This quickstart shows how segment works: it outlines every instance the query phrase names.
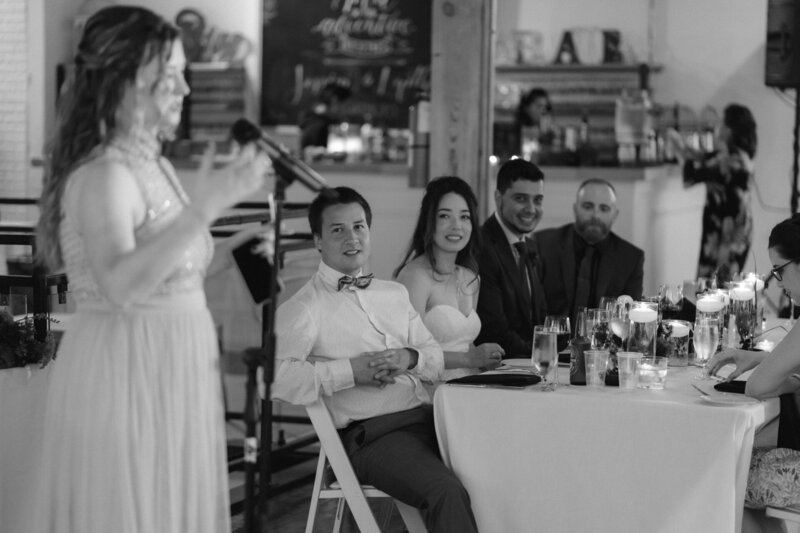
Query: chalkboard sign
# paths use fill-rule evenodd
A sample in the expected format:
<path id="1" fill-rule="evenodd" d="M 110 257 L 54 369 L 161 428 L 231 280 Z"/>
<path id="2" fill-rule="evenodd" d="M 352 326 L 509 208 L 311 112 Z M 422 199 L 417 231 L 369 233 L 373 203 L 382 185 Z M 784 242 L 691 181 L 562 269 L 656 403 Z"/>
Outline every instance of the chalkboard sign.
<path id="1" fill-rule="evenodd" d="M 361 124 L 369 114 L 374 124 L 389 127 L 408 127 L 408 107 L 421 90 L 429 93 L 431 52 L 431 0 L 264 0 L 261 109 L 261 124 L 297 124 L 302 114 L 312 106 L 321 89 L 328 83 L 334 82 L 351 89 L 352 97 L 342 104 L 339 113 L 341 119 Z"/>

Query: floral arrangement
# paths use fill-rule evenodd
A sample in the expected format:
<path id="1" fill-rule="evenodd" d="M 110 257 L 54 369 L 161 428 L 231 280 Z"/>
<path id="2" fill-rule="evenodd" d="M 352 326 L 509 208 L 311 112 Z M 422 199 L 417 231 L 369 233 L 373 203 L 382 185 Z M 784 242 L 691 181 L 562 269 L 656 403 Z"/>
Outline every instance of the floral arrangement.
<path id="1" fill-rule="evenodd" d="M 43 318 L 39 315 L 29 316 L 16 320 L 11 314 L 4 310 L 0 310 L 0 369 L 23 367 L 30 365 L 37 365 L 41 368 L 45 367 L 54 357 L 56 344 L 53 335 L 48 331 L 44 340 L 36 339 L 34 318 Z M 56 321 L 48 316 L 44 316 L 48 322 L 55 323 Z"/>

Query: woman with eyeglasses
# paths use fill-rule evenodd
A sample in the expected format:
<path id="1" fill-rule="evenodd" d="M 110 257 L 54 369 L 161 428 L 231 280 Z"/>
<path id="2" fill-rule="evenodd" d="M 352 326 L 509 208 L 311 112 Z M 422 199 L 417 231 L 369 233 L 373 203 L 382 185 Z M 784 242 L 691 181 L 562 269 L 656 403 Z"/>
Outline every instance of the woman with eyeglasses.
<path id="1" fill-rule="evenodd" d="M 783 531 L 780 521 L 766 517 L 762 510 L 767 506 L 783 507 L 800 504 L 800 451 L 788 448 L 757 448 L 753 451 L 747 488 L 742 532 L 762 532 Z M 728 348 L 714 356 L 708 363 L 712 376 L 728 364 L 736 366 L 726 379 L 730 381 L 751 369 L 744 394 L 761 399 L 771 398 L 800 391 L 800 328 L 795 325 L 771 353 Z M 800 215 L 796 215 L 777 224 L 771 231 L 768 243 L 770 259 L 773 265 L 771 273 L 783 290 L 795 304 L 800 303 Z M 781 421 L 781 433 L 785 433 L 787 420 L 782 408 Z M 800 443 L 800 427 L 790 427 L 791 432 L 798 434 L 795 440 Z"/>

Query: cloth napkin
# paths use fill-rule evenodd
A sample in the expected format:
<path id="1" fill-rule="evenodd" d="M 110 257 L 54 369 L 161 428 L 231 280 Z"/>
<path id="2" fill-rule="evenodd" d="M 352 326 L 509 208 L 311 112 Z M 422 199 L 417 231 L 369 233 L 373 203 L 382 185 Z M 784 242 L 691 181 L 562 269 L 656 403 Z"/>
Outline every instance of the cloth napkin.
<path id="1" fill-rule="evenodd" d="M 449 380 L 446 384 L 481 385 L 504 386 L 513 387 L 524 387 L 537 384 L 541 381 L 541 377 L 537 375 L 526 373 L 520 373 L 504 372 L 502 373 L 490 373 L 471 375 Z"/>

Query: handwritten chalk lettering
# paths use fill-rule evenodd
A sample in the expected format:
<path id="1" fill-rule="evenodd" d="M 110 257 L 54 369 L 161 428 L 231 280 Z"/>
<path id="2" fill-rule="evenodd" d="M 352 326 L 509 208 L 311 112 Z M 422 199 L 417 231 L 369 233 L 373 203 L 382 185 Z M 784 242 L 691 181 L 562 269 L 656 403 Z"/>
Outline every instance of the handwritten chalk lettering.
<path id="1" fill-rule="evenodd" d="M 357 16 L 372 17 L 376 16 L 381 12 L 386 12 L 389 8 L 389 0 L 346 0 L 342 6 L 342 12 Z"/>
<path id="2" fill-rule="evenodd" d="M 401 102 L 404 100 L 407 89 L 418 88 L 425 89 L 426 91 L 430 90 L 430 76 L 431 70 L 429 66 L 416 66 L 409 76 L 405 77 L 400 77 L 393 80 L 394 92 L 394 97 L 396 101 Z"/>
<path id="3" fill-rule="evenodd" d="M 370 38 L 378 40 L 370 57 L 381 57 L 392 54 L 405 54 L 412 53 L 413 49 L 404 37 L 411 36 L 415 29 L 412 19 L 395 17 L 383 13 L 372 19 L 352 19 L 344 15 L 337 18 L 329 17 L 324 18 L 311 28 L 312 33 L 318 33 L 324 39 L 323 46 L 329 53 L 340 53 L 347 55 L 354 50 L 362 54 L 368 51 L 364 49 L 365 43 L 369 43 Z"/>
<path id="4" fill-rule="evenodd" d="M 430 90 L 430 43 L 432 0 L 331 0 L 316 2 L 302 2 L 295 0 L 265 0 L 264 26 L 262 62 L 262 112 L 264 123 L 291 123 L 313 106 L 324 85 L 334 83 L 350 88 L 353 96 L 337 108 L 337 118 L 343 121 L 363 121 L 365 114 L 369 114 L 387 128 L 408 127 L 408 104 L 416 99 L 419 91 Z M 278 4 L 280 9 L 266 8 Z"/>

